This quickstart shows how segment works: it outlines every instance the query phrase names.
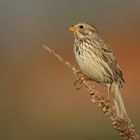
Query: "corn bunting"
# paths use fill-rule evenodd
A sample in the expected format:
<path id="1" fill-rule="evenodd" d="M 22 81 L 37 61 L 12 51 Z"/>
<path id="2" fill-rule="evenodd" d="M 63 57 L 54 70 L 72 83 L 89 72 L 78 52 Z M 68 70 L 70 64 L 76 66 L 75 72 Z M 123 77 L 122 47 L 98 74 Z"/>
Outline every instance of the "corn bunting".
<path id="1" fill-rule="evenodd" d="M 69 31 L 73 32 L 74 34 L 74 52 L 76 60 L 82 72 L 92 80 L 97 82 L 100 84 L 105 85 L 108 87 L 108 91 L 112 94 L 116 112 L 117 117 L 122 118 L 126 118 L 129 120 L 120 91 L 123 85 L 124 80 L 123 77 L 122 72 L 110 48 L 105 42 L 106 41 L 102 40 L 95 27 L 85 23 L 79 23 L 69 27 Z"/>

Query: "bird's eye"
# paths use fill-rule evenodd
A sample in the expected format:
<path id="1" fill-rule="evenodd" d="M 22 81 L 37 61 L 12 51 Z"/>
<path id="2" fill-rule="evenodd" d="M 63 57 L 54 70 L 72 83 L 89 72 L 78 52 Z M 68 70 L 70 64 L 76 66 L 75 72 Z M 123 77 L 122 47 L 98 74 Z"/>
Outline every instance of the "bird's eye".
<path id="1" fill-rule="evenodd" d="M 82 25 L 79 26 L 80 30 L 81 29 L 85 27 Z"/>

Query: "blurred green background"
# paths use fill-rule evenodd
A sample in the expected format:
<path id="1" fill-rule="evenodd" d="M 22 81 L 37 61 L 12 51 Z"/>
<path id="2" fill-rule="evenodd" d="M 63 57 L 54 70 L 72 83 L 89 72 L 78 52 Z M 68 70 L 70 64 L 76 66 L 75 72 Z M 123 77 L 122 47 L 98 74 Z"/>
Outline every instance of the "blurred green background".
<path id="1" fill-rule="evenodd" d="M 73 35 L 67 31 L 67 27 L 72 24 L 82 21 L 87 22 L 94 25 L 111 47 L 123 71 L 126 83 L 124 87 L 123 94 L 127 110 L 130 117 L 133 121 L 138 132 L 140 132 L 140 113 L 139 109 L 140 103 L 140 54 L 140 0 L 94 0 L 78 1 L 72 0 L 68 1 L 60 0 L 38 0 L 0 0 L 0 70 L 0 139 L 3 140 L 75 140 L 111 139 L 115 140 L 120 139 L 117 133 L 112 129 L 111 122 L 97 109 L 97 105 L 92 104 L 89 97 L 84 90 L 78 91 L 72 86 L 75 78 L 70 70 L 58 62 L 54 57 L 50 56 L 41 45 L 46 44 L 57 52 L 73 64 L 77 65 L 74 59 L 73 50 Z M 103 93 L 106 96 L 107 89 L 94 83 L 97 89 Z"/>

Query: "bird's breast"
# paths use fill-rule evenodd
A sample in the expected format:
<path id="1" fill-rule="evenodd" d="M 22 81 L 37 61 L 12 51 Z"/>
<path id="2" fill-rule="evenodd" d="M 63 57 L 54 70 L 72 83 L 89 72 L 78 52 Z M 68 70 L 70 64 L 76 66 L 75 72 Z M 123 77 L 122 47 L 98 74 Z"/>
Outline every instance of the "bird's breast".
<path id="1" fill-rule="evenodd" d="M 105 75 L 105 70 L 103 66 L 104 65 L 101 65 L 100 61 L 97 55 L 98 55 L 96 51 L 97 50 L 94 50 L 93 46 L 88 45 L 90 44 L 82 43 L 78 43 L 80 44 L 75 44 L 74 47 L 74 52 L 76 60 L 82 72 L 86 74 L 89 78 L 97 82 L 102 83 L 107 83 L 108 81 L 107 75 L 106 77 Z"/>

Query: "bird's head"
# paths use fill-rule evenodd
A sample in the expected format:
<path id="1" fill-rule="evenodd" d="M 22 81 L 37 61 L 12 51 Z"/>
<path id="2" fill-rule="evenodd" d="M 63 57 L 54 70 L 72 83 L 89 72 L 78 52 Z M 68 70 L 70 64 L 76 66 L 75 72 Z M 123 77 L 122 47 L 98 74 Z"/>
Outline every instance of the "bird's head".
<path id="1" fill-rule="evenodd" d="M 96 31 L 96 29 L 92 26 L 86 23 L 79 23 L 74 25 L 73 25 L 68 28 L 68 30 L 74 33 L 75 37 L 81 39 L 85 37 L 85 36 L 89 36 L 95 33 Z"/>

